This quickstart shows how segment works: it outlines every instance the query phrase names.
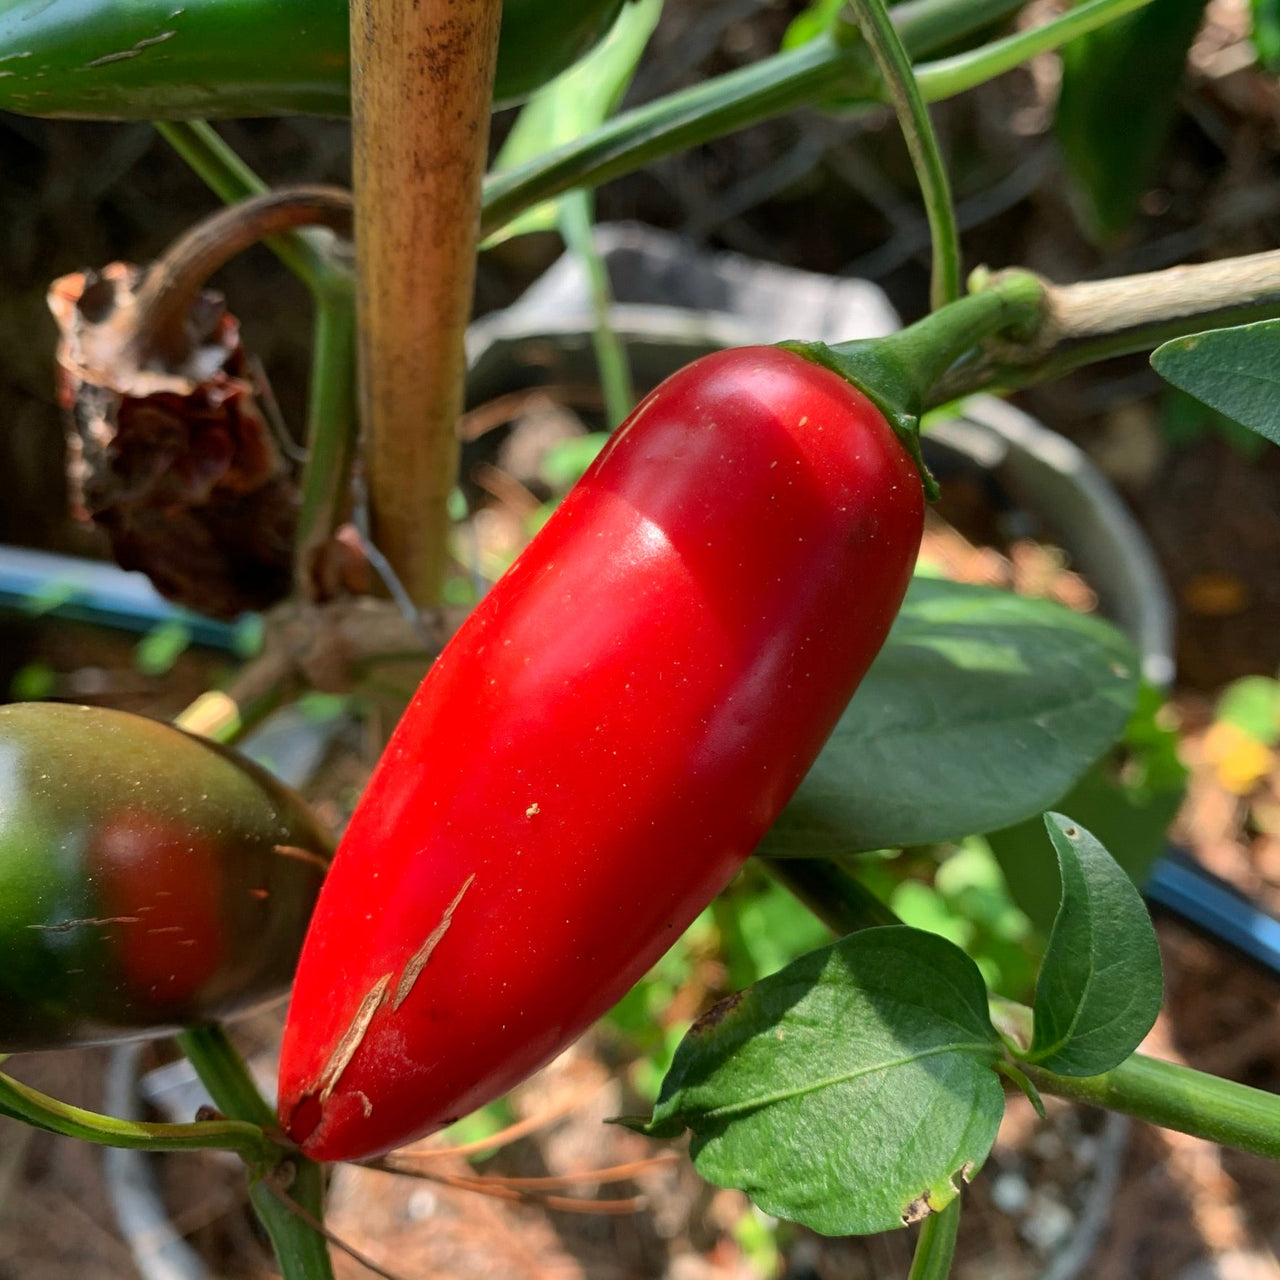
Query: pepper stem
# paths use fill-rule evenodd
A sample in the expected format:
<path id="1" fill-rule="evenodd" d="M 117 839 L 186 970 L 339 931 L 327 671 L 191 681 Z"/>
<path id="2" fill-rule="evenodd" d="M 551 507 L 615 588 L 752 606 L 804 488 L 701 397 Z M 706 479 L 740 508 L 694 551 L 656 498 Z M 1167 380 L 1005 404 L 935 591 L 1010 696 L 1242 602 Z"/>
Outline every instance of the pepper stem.
<path id="1" fill-rule="evenodd" d="M 911 326 L 885 337 L 856 340 L 832 346 L 821 343 L 786 342 L 782 346 L 836 373 L 865 394 L 882 411 L 917 464 L 928 499 L 937 499 L 937 487 L 922 459 L 919 442 L 919 420 L 934 387 L 956 364 L 976 358 L 984 341 L 998 333 L 1025 339 L 1041 318 L 1046 285 L 1031 273 L 1012 271 L 982 281 L 986 286 L 937 310 Z"/>

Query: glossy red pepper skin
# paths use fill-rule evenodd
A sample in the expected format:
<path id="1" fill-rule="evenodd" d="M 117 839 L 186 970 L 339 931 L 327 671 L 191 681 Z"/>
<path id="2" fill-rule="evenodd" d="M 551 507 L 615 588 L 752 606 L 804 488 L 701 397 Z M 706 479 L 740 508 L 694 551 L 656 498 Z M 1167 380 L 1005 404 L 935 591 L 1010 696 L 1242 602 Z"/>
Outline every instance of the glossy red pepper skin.
<path id="1" fill-rule="evenodd" d="M 280 1081 L 281 1120 L 307 1154 L 322 1160 L 366 1158 L 439 1128 L 507 1090 L 569 1043 L 628 990 L 740 867 L 793 793 L 886 637 L 907 586 L 921 536 L 924 496 L 912 461 L 878 409 L 835 374 L 778 348 L 745 348 L 704 357 L 667 380 L 640 405 L 556 513 L 444 650 L 400 722 L 344 837 L 305 942 L 284 1039 Z"/>

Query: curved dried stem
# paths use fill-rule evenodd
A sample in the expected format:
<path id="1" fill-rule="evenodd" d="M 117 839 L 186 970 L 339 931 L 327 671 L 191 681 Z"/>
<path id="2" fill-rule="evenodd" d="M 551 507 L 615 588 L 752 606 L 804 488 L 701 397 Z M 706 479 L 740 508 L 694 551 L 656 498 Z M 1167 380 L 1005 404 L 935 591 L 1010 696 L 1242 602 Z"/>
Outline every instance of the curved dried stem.
<path id="1" fill-rule="evenodd" d="M 303 226 L 323 225 L 348 238 L 352 234 L 352 194 L 341 188 L 318 185 L 281 188 L 247 200 L 217 212 L 193 226 L 152 263 L 136 292 L 136 324 L 132 340 L 139 367 L 156 358 L 171 366 L 179 364 L 188 353 L 193 341 L 188 329 L 189 318 L 202 288 L 215 271 L 247 248 L 275 234 Z"/>

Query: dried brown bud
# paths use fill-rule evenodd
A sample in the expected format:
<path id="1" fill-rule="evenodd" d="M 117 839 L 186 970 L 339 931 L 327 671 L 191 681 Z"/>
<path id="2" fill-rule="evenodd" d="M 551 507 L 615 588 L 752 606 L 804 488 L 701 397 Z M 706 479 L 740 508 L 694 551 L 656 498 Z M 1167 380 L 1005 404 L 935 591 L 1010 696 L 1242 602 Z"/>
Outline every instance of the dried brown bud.
<path id="1" fill-rule="evenodd" d="M 141 341 L 139 296 L 144 274 L 130 264 L 114 263 L 99 272 L 78 272 L 53 282 L 48 301 L 59 327 L 59 396 L 68 416 L 68 466 L 74 514 L 106 529 L 119 564 L 145 572 L 163 595 L 202 613 L 224 618 L 270 606 L 289 593 L 299 498 L 292 467 L 283 454 L 263 406 L 272 403 L 263 376 L 241 346 L 238 323 L 215 291 L 198 292 L 177 341 Z M 162 350 L 182 353 L 168 359 L 154 354 Z"/>

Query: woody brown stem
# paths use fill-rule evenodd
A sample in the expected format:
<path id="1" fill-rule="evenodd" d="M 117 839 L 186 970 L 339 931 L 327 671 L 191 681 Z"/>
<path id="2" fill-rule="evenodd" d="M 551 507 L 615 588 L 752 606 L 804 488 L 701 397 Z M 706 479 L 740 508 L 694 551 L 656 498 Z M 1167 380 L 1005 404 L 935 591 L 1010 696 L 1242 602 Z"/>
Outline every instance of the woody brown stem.
<path id="1" fill-rule="evenodd" d="M 356 0 L 351 7 L 353 162 L 359 229 L 357 252 L 362 420 L 366 428 L 366 468 L 372 537 L 413 601 L 420 606 L 437 601 L 446 566 L 448 498 L 457 469 L 456 423 L 461 411 L 465 329 L 471 310 L 480 205 L 501 5 L 499 0 Z"/>
<path id="2" fill-rule="evenodd" d="M 1041 318 L 1027 343 L 992 343 L 976 358 L 959 365 L 936 384 L 930 400 L 937 404 L 978 389 L 1010 390 L 1059 377 L 1073 369 L 1111 357 L 1151 349 L 1171 339 L 1207 330 L 1280 316 L 1280 250 L 1107 280 L 1066 285 L 1046 284 Z"/>
<path id="3" fill-rule="evenodd" d="M 273 235 L 307 225 L 325 225 L 346 238 L 352 234 L 352 194 L 340 188 L 318 185 L 282 188 L 235 204 L 196 223 L 150 265 L 136 293 L 136 323 L 132 343 L 139 367 L 144 367 L 152 360 L 159 360 L 172 369 L 189 354 L 193 338 L 188 329 L 189 317 L 200 291 L 214 272 L 245 249 Z"/>

